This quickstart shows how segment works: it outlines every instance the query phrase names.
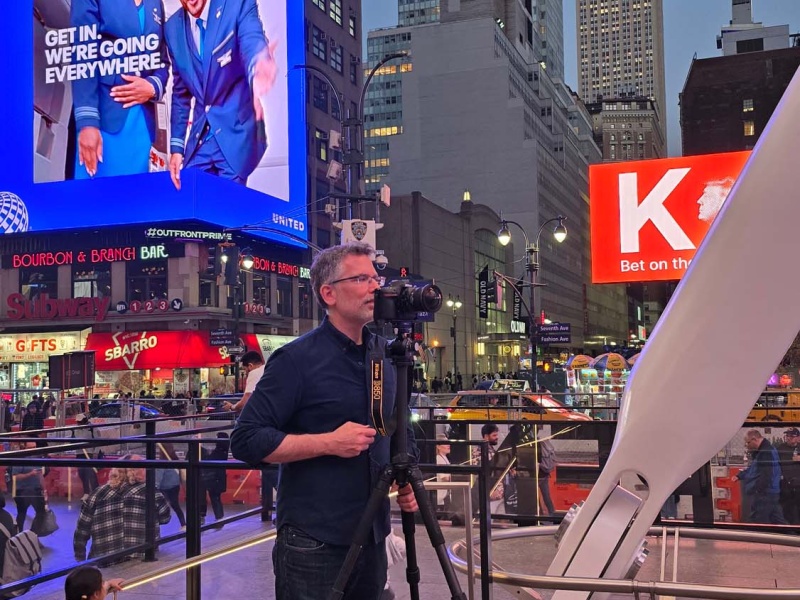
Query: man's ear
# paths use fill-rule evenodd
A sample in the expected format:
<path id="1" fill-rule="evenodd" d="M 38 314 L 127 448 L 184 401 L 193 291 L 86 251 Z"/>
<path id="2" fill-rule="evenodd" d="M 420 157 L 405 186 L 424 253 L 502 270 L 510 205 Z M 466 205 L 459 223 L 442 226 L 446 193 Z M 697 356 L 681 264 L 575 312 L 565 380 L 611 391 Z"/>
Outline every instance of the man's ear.
<path id="1" fill-rule="evenodd" d="M 333 286 L 328 285 L 324 285 L 320 287 L 319 292 L 320 296 L 327 306 L 335 305 L 336 294 Z"/>

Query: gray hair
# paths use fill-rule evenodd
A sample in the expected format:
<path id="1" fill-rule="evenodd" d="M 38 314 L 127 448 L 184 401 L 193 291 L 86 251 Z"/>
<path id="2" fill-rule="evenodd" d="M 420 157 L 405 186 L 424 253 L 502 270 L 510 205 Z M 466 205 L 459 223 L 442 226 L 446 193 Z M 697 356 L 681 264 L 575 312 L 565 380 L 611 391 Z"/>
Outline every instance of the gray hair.
<path id="1" fill-rule="evenodd" d="M 350 242 L 345 244 L 330 247 L 318 253 L 312 264 L 310 272 L 310 278 L 313 291 L 317 300 L 322 307 L 328 308 L 320 294 L 320 287 L 335 280 L 339 275 L 341 262 L 349 256 L 367 256 L 372 259 L 376 253 L 370 244 L 362 242 Z"/>

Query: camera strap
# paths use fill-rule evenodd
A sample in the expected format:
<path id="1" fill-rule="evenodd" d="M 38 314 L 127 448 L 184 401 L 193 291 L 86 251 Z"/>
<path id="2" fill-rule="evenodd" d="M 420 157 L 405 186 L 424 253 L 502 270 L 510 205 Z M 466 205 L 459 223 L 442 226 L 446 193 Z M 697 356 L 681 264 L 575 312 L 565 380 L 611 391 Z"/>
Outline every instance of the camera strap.
<path id="1" fill-rule="evenodd" d="M 388 420 L 385 416 L 384 401 L 393 403 L 393 399 L 384 399 L 384 385 L 386 364 L 382 352 L 370 353 L 370 373 L 369 377 L 370 387 L 370 411 L 373 424 L 379 435 L 386 437 L 393 435 L 396 425 L 393 411 Z"/>

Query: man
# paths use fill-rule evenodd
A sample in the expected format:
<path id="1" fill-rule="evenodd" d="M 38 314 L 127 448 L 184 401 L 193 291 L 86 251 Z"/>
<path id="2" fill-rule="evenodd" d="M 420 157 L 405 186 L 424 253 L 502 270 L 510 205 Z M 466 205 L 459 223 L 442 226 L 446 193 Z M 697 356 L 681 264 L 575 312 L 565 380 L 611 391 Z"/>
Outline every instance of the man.
<path id="1" fill-rule="evenodd" d="M 180 170 L 184 164 L 244 185 L 262 157 L 267 147 L 261 99 L 272 87 L 277 73 L 277 67 L 265 36 L 255 0 L 181 0 L 182 7 L 166 22 L 165 33 L 172 66 L 173 84 L 171 118 L 170 160 L 169 164 L 172 182 L 180 190 Z M 187 142 L 187 127 L 191 120 L 192 126 Z M 194 99 L 194 110 L 190 116 L 192 99 Z"/>
<path id="2" fill-rule="evenodd" d="M 12 494 L 16 503 L 17 511 L 16 523 L 19 532 L 23 532 L 29 506 L 33 507 L 35 512 L 34 521 L 36 517 L 42 518 L 45 511 L 45 502 L 43 490 L 43 473 L 41 468 L 37 466 L 15 466 L 10 468 L 12 479 Z M 25 442 L 22 446 L 26 449 L 37 448 L 37 442 Z"/>
<path id="3" fill-rule="evenodd" d="M 497 480 L 497 478 L 503 471 L 497 472 L 492 471 L 490 482 L 490 504 L 492 513 L 498 513 L 503 505 L 505 489 L 503 479 Z M 483 441 L 489 442 L 488 452 L 489 464 L 496 468 L 494 459 L 497 451 L 496 447 L 499 441 L 499 429 L 497 425 L 493 423 L 487 423 L 481 427 L 481 434 Z M 481 450 L 479 446 L 473 446 L 472 451 L 472 461 L 474 465 L 481 465 Z M 496 397 L 490 400 L 494 400 L 493 404 L 497 403 Z"/>
<path id="4" fill-rule="evenodd" d="M 127 479 L 126 469 L 112 468 L 107 483 L 98 487 L 83 501 L 73 540 L 73 548 L 76 561 L 81 562 L 87 559 L 86 550 L 87 543 L 91 539 L 92 543 L 88 558 L 95 558 L 124 550 L 124 489 Z M 118 557 L 102 564 L 106 565 L 125 559 Z"/>
<path id="5" fill-rule="evenodd" d="M 278 536 L 273 551 L 277 600 L 309 600 L 327 597 L 345 558 L 355 530 L 383 466 L 390 462 L 390 438 L 376 435 L 376 430 L 370 425 L 370 360 L 383 362 L 383 410 L 385 419 L 394 413 L 395 372 L 385 355 L 386 340 L 377 337 L 364 326 L 373 320 L 374 293 L 381 285 L 373 264 L 374 250 L 365 243 L 351 243 L 329 248 L 318 254 L 311 268 L 311 281 L 315 296 L 328 314 L 318 328 L 273 352 L 249 402 L 245 405 L 232 436 L 232 455 L 254 466 L 265 463 L 280 463 L 277 515 Z M 388 499 L 381 506 L 345 590 L 345 600 L 377 600 L 383 591 L 387 566 L 385 539 L 390 531 Z M 417 507 L 410 485 L 398 490 L 398 504 L 403 511 L 414 512 Z M 409 440 L 410 452 L 417 453 L 410 427 L 405 433 Z"/>
<path id="6" fill-rule="evenodd" d="M 706 183 L 702 196 L 697 201 L 699 208 L 698 219 L 710 222 L 714 220 L 736 181 L 729 177 L 721 180 L 711 181 Z"/>
<path id="7" fill-rule="evenodd" d="M 241 363 L 247 374 L 245 389 L 242 398 L 234 404 L 227 401 L 223 402 L 223 410 L 228 411 L 233 411 L 240 413 L 248 401 L 255 389 L 256 385 L 263 375 L 265 365 L 259 353 L 255 351 L 249 351 L 241 358 Z"/>
<path id="8" fill-rule="evenodd" d="M 784 434 L 784 443 L 777 448 L 780 459 L 780 464 L 783 477 L 781 483 L 780 501 L 784 516 L 790 524 L 800 524 L 800 429 L 793 427 L 786 430 Z"/>
<path id="9" fill-rule="evenodd" d="M 744 441 L 746 448 L 752 454 L 752 459 L 748 467 L 733 477 L 733 481 L 741 480 L 744 484 L 744 492 L 751 496 L 750 522 L 755 523 L 787 524 L 779 502 L 781 471 L 777 452 L 770 442 L 763 438 L 759 430 L 751 429 L 745 435 Z"/>
<path id="10" fill-rule="evenodd" d="M 124 526 L 123 530 L 125 547 L 128 548 L 142 544 L 147 541 L 146 515 L 148 510 L 146 491 L 146 473 L 144 468 L 128 468 L 127 473 L 127 484 L 123 489 L 123 513 Z M 157 511 L 154 538 L 158 539 L 160 530 L 159 524 L 167 524 L 171 519 L 170 507 L 165 497 L 160 491 L 155 490 L 155 507 L 151 507 Z M 122 458 L 133 460 L 143 460 L 141 455 L 131 455 Z M 129 557 L 144 558 L 144 551 L 140 550 Z"/>

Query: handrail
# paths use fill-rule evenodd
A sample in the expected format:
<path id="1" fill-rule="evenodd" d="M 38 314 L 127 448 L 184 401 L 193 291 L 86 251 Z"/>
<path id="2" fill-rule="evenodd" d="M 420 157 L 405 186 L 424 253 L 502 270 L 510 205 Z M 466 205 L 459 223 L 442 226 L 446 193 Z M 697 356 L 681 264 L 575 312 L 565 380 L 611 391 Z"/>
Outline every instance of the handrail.
<path id="1" fill-rule="evenodd" d="M 535 575 L 495 571 L 492 575 L 492 582 L 507 585 L 534 586 L 545 589 L 632 594 L 638 598 L 641 593 L 651 597 L 662 596 L 684 597 L 715 600 L 754 600 L 782 598 L 800 599 L 800 588 L 764 590 L 742 587 L 666 582 L 570 577 Z M 770 544 L 800 547 L 800 541 L 797 537 L 777 534 L 706 530 L 700 529 L 683 530 L 679 528 L 666 528 L 667 532 L 680 531 L 681 537 Z M 539 526 L 497 531 L 492 534 L 493 541 L 553 535 L 557 530 L 558 526 Z M 466 545 L 466 540 L 460 539 L 449 546 L 448 553 L 455 568 L 463 573 L 468 574 L 466 561 L 460 556 Z M 649 530 L 649 535 L 658 535 L 664 528 L 655 526 Z"/>

